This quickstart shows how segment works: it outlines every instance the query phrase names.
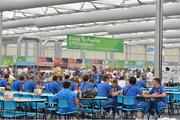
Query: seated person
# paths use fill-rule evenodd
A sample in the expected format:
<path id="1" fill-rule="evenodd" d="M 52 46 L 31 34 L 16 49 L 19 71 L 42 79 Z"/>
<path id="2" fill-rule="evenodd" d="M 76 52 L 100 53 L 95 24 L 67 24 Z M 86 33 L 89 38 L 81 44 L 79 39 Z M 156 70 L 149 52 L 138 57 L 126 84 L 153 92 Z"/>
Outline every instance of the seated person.
<path id="1" fill-rule="evenodd" d="M 137 95 L 141 95 L 143 97 L 148 97 L 148 95 L 144 94 L 143 91 L 136 86 L 136 78 L 134 77 L 130 77 L 129 80 L 129 84 L 124 87 L 123 92 L 123 96 L 132 96 L 136 97 Z M 149 103 L 145 101 L 136 100 L 136 102 L 134 106 L 132 107 L 138 108 L 142 108 L 145 114 L 146 113 L 147 113 L 149 109 Z"/>
<path id="2" fill-rule="evenodd" d="M 103 79 L 103 83 L 101 83 L 97 85 L 97 96 L 100 97 L 111 97 L 112 92 L 112 88 L 110 84 L 109 84 L 111 77 L 110 75 L 105 75 Z"/>
<path id="3" fill-rule="evenodd" d="M 52 81 L 47 84 L 45 88 L 48 93 L 52 93 L 55 94 L 59 92 L 60 88 L 60 84 L 58 83 L 59 81 L 57 76 L 53 76 Z"/>
<path id="4" fill-rule="evenodd" d="M 118 113 L 117 105 L 118 106 L 117 100 L 117 96 L 121 94 L 122 94 L 122 89 L 118 84 L 118 79 L 117 81 L 116 79 L 112 81 L 112 92 L 111 96 L 113 97 L 112 104 L 114 109 L 113 110 L 113 117 L 115 117 L 115 114 Z"/>
<path id="5" fill-rule="evenodd" d="M 47 83 L 45 83 L 40 75 L 39 75 L 37 76 L 36 77 L 36 82 L 37 80 L 36 85 L 36 89 L 40 89 L 44 90 L 45 88 L 45 84 Z"/>
<path id="6" fill-rule="evenodd" d="M 81 84 L 80 89 L 80 91 L 84 91 L 90 89 L 94 89 L 94 88 L 93 84 L 89 82 L 89 78 L 90 79 L 88 75 L 84 75 L 83 77 L 83 81 L 85 81 Z"/>
<path id="7" fill-rule="evenodd" d="M 60 82 L 60 83 L 63 88 L 63 83 L 68 81 L 69 82 L 70 75 L 65 75 L 64 79 Z"/>
<path id="8" fill-rule="evenodd" d="M 145 83 L 146 79 L 146 78 L 142 76 L 141 80 L 140 78 L 139 81 L 138 80 L 137 85 L 140 89 L 145 88 L 146 88 L 146 81 Z"/>
<path id="9" fill-rule="evenodd" d="M 77 107 L 78 102 L 77 95 L 76 96 L 75 92 L 69 90 L 71 89 L 69 89 L 71 84 L 69 84 L 71 83 L 67 81 L 63 83 L 63 89 L 62 89 L 53 97 L 53 101 L 58 102 L 59 97 L 60 98 L 64 98 L 67 102 L 67 108 L 62 108 L 58 111 L 62 113 L 77 111 L 78 109 L 78 105 Z"/>
<path id="10" fill-rule="evenodd" d="M 6 90 L 10 90 L 11 88 L 8 84 L 9 75 L 7 74 L 5 74 L 4 77 L 4 79 L 0 79 L 0 87 L 5 87 Z"/>
<path id="11" fill-rule="evenodd" d="M 14 81 L 11 86 L 11 90 L 14 91 L 22 91 L 23 89 L 24 76 L 20 76 L 19 79 L 19 80 Z"/>
<path id="12" fill-rule="evenodd" d="M 75 77 L 72 83 L 71 84 L 70 90 L 72 91 L 77 90 L 79 90 L 80 82 L 79 81 L 79 77 Z"/>
<path id="13" fill-rule="evenodd" d="M 151 103 L 152 108 L 150 109 L 154 108 L 158 114 L 160 112 L 160 108 L 165 107 L 167 104 L 166 90 L 165 89 L 161 84 L 161 80 L 158 78 L 154 78 L 152 82 L 153 86 L 154 87 L 150 90 L 149 94 L 150 94 L 149 96 L 154 98 L 158 98 Z"/>
<path id="14" fill-rule="evenodd" d="M 27 92 L 33 93 L 36 86 L 36 82 L 34 82 L 35 77 L 36 76 L 32 75 L 30 76 L 30 80 L 28 76 L 25 76 L 25 80 L 26 80 L 24 84 L 24 91 Z"/>

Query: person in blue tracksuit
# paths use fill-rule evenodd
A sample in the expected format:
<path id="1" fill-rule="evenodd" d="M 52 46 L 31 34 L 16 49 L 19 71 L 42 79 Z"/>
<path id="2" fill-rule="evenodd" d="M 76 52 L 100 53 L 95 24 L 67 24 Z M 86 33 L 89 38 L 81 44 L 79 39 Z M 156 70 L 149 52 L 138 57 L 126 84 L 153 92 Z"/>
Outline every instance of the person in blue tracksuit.
<path id="1" fill-rule="evenodd" d="M 36 89 L 40 89 L 44 90 L 45 88 L 46 83 L 44 82 L 42 77 L 39 75 L 40 76 L 36 76 Z"/>
<path id="2" fill-rule="evenodd" d="M 110 84 L 109 84 L 111 77 L 110 75 L 105 75 L 103 79 L 103 83 L 98 84 L 97 87 L 97 96 L 104 97 L 110 97 L 112 93 L 112 88 Z"/>
<path id="3" fill-rule="evenodd" d="M 140 89 L 145 88 L 146 88 L 146 81 L 145 83 L 146 77 L 145 79 L 142 75 L 142 77 L 137 83 L 137 85 Z"/>
<path id="4" fill-rule="evenodd" d="M 36 86 L 36 82 L 34 82 L 35 76 L 33 75 L 31 75 L 30 78 L 27 76 L 25 76 L 26 82 L 25 80 L 24 87 L 24 91 L 26 92 L 33 93 Z"/>
<path id="5" fill-rule="evenodd" d="M 10 75 L 6 74 L 4 75 L 4 79 L 0 79 L 0 87 L 5 87 L 6 90 L 12 89 L 11 88 L 8 83 L 9 76 Z"/>
<path id="6" fill-rule="evenodd" d="M 166 107 L 168 101 L 167 100 L 166 91 L 164 87 L 164 86 L 161 85 L 161 80 L 158 78 L 154 78 L 152 82 L 153 86 L 149 93 L 150 95 L 150 97 L 156 98 L 155 100 L 151 102 L 151 107 L 152 105 L 151 109 L 155 108 L 153 109 L 155 109 L 157 113 L 159 113 L 161 108 L 164 107 Z"/>
<path id="7" fill-rule="evenodd" d="M 80 82 L 79 81 L 79 77 L 75 77 L 72 83 L 71 84 L 70 90 L 72 91 L 77 90 L 79 90 Z"/>
<path id="8" fill-rule="evenodd" d="M 60 84 L 58 82 L 58 77 L 57 76 L 53 76 L 52 81 L 47 84 L 45 89 L 47 89 L 45 90 L 49 93 L 51 93 L 55 94 L 59 92 L 60 88 Z"/>
<path id="9" fill-rule="evenodd" d="M 80 87 L 80 91 L 84 91 L 90 89 L 94 89 L 94 88 L 93 84 L 89 82 L 89 78 L 90 79 L 88 75 L 84 75 L 83 78 L 83 82 Z"/>
<path id="10" fill-rule="evenodd" d="M 53 101 L 58 102 L 58 99 L 62 99 L 62 98 L 66 100 L 67 102 L 67 108 L 61 108 L 60 107 L 59 112 L 64 113 L 69 112 L 73 112 L 78 110 L 78 105 L 77 107 L 78 101 L 77 96 L 75 92 L 74 91 L 70 91 L 70 89 L 69 89 L 71 85 L 70 82 L 67 81 L 63 83 L 63 89 L 62 89 L 53 97 Z"/>
<path id="11" fill-rule="evenodd" d="M 65 75 L 64 80 L 63 79 L 60 83 L 63 88 L 63 83 L 68 81 L 69 82 L 70 75 L 69 77 L 69 75 Z"/>
<path id="12" fill-rule="evenodd" d="M 117 100 L 117 96 L 121 94 L 122 94 L 122 89 L 118 84 L 118 80 L 116 79 L 112 81 L 112 87 L 111 85 L 112 89 L 112 93 L 111 93 L 113 100 L 112 98 L 113 112 L 113 118 L 114 118 L 116 113 L 118 113 L 118 109 L 117 108 L 118 105 Z"/>
<path id="13" fill-rule="evenodd" d="M 129 80 L 129 84 L 124 87 L 123 90 L 123 96 L 132 96 L 137 97 L 137 95 L 139 95 L 143 97 L 148 97 L 148 95 L 144 94 L 142 90 L 136 86 L 136 78 L 134 77 L 130 77 Z M 131 106 L 132 107 L 138 108 L 142 108 L 145 114 L 146 113 L 147 113 L 149 109 L 149 103 L 145 101 L 136 100 L 136 101 L 135 105 Z"/>
<path id="14" fill-rule="evenodd" d="M 14 81 L 11 86 L 11 90 L 14 91 L 22 91 L 23 90 L 24 76 L 20 76 L 19 79 L 19 80 Z"/>

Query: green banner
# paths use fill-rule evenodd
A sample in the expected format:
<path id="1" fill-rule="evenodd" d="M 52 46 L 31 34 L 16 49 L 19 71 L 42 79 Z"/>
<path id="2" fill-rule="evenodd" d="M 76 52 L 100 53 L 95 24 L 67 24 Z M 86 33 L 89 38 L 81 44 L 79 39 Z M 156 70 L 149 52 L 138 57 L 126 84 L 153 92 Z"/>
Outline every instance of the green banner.
<path id="1" fill-rule="evenodd" d="M 136 65 L 136 61 L 128 61 L 128 65 Z"/>
<path id="2" fill-rule="evenodd" d="M 124 48 L 124 41 L 120 39 L 108 38 L 103 38 L 91 36 L 85 36 L 71 35 L 67 35 L 67 49 L 71 49 L 86 50 L 100 51 L 115 52 L 123 52 Z"/>
<path id="3" fill-rule="evenodd" d="M 146 61 L 144 65 L 145 67 L 154 66 L 154 62 L 152 61 Z"/>
<path id="4" fill-rule="evenodd" d="M 16 62 L 26 62 L 26 57 L 22 56 L 18 56 L 20 57 L 17 57 Z"/>
<path id="5" fill-rule="evenodd" d="M 115 60 L 115 68 L 124 68 L 125 64 L 125 61 L 121 60 L 117 60 L 116 62 Z"/>
<path id="6" fill-rule="evenodd" d="M 13 56 L 3 56 L 2 59 L 2 65 L 7 66 L 12 66 L 13 64 Z"/>

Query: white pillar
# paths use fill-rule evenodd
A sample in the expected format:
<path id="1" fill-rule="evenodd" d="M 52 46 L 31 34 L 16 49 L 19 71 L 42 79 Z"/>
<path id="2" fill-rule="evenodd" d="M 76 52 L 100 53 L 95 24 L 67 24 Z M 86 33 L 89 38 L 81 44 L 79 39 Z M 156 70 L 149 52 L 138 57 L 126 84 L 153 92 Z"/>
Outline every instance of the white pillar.
<path id="1" fill-rule="evenodd" d="M 20 36 L 17 41 L 17 56 L 21 56 L 21 42 L 23 38 L 23 36 Z"/>
<path id="2" fill-rule="evenodd" d="M 25 57 L 28 57 L 28 53 L 29 45 L 27 39 L 25 42 Z"/>
<path id="3" fill-rule="evenodd" d="M 2 19 L 3 15 L 2 17 L 3 12 L 0 12 L 0 67 L 2 64 L 2 32 L 3 30 L 2 25 L 2 21 L 3 23 Z"/>
<path id="4" fill-rule="evenodd" d="M 155 77 L 157 77 L 161 79 L 162 79 L 162 54 L 163 38 L 163 17 L 162 13 L 163 9 L 163 0 L 156 0 L 156 30 L 155 34 L 156 32 L 155 47 Z"/>

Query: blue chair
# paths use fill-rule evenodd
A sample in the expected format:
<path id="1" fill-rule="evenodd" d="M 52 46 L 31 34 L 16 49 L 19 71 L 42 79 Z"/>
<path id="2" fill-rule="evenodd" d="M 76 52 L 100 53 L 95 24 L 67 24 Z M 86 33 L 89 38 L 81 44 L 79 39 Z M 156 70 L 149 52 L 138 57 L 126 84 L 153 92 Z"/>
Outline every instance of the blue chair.
<path id="1" fill-rule="evenodd" d="M 58 101 L 58 109 L 68 109 L 68 103 L 66 99 L 64 98 L 59 98 Z M 70 117 L 73 115 L 78 114 L 78 111 L 67 112 L 63 112 L 57 111 L 59 112 L 55 112 L 61 117 L 61 116 Z"/>
<path id="2" fill-rule="evenodd" d="M 118 104 L 117 109 L 122 112 L 123 106 L 123 96 L 119 95 L 118 97 L 117 95 L 117 102 Z M 120 114 L 120 116 L 121 116 L 121 115 Z"/>
<path id="3" fill-rule="evenodd" d="M 81 115 L 84 119 L 84 117 L 88 118 L 86 117 L 95 118 L 96 118 L 96 116 L 99 112 L 100 114 L 100 110 L 95 108 L 95 104 L 94 101 L 90 100 L 81 100 L 80 99 L 79 104 L 81 108 L 82 114 Z"/>
<path id="4" fill-rule="evenodd" d="M 123 108 L 122 109 L 124 113 L 124 111 L 128 112 L 132 112 L 143 111 L 143 109 L 141 108 L 135 108 L 134 106 L 136 102 L 136 97 L 132 96 L 124 96 L 123 99 Z M 131 117 L 132 119 L 132 116 Z"/>
<path id="5" fill-rule="evenodd" d="M 20 111 L 16 111 L 17 109 L 16 110 L 16 105 L 14 101 L 12 100 L 4 100 L 3 103 L 3 108 L 2 117 L 5 118 L 15 118 L 24 117 L 25 115 L 25 113 Z"/>
<path id="6" fill-rule="evenodd" d="M 46 108 L 48 112 L 49 114 L 50 112 L 51 117 L 50 115 L 50 119 L 54 119 L 56 118 L 53 118 L 57 116 L 55 115 L 57 110 L 57 102 L 54 102 L 53 100 L 53 96 L 48 96 L 47 102 L 48 104 L 48 108 Z"/>
<path id="7" fill-rule="evenodd" d="M 173 96 L 173 103 L 172 103 L 176 108 L 179 115 L 179 111 L 178 106 L 180 106 L 180 93 L 174 93 Z"/>

